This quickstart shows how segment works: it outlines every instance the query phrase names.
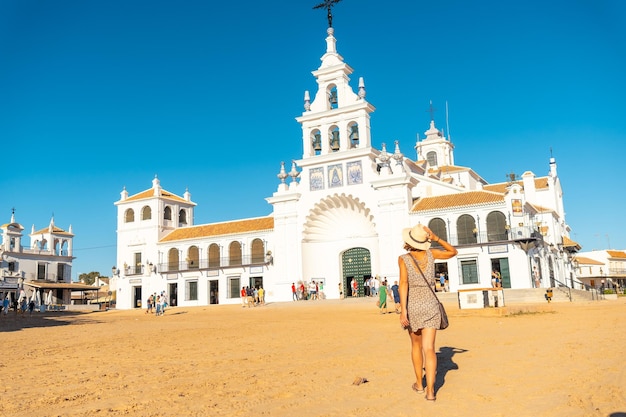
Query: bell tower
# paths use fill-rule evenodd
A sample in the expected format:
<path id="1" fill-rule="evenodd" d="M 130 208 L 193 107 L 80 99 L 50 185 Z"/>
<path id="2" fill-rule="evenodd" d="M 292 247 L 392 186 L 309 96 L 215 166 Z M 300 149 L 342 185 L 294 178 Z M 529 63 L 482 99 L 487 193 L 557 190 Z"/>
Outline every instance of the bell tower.
<path id="1" fill-rule="evenodd" d="M 304 92 L 304 113 L 295 119 L 302 125 L 303 160 L 318 156 L 371 147 L 370 124 L 370 114 L 376 109 L 365 100 L 366 93 L 364 79 L 359 77 L 358 93 L 354 92 L 349 84 L 353 69 L 343 61 L 343 57 L 337 53 L 333 27 L 329 27 L 327 31 L 326 44 L 326 52 L 321 58 L 322 63 L 318 69 L 312 72 L 316 80 L 318 88 L 313 101 L 308 90 Z"/>

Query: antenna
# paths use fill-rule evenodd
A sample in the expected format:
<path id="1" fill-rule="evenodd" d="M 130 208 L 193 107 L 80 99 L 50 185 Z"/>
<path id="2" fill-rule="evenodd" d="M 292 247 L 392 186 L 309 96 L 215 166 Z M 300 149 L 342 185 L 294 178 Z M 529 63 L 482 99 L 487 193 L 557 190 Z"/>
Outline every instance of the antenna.
<path id="1" fill-rule="evenodd" d="M 434 121 L 434 113 L 436 109 L 433 106 L 432 100 L 430 100 L 429 108 L 430 109 L 426 111 L 429 112 L 431 117 L 431 121 Z"/>
<path id="2" fill-rule="evenodd" d="M 447 99 L 445 104 L 446 122 L 446 129 L 448 133 L 448 141 L 451 141 L 451 135 L 449 126 L 448 113 L 448 102 Z"/>

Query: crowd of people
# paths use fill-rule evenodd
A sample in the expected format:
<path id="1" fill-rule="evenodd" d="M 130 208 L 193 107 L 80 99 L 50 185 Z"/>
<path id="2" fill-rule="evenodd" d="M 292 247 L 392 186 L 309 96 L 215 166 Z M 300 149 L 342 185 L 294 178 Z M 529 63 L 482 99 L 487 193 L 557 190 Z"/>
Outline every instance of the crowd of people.
<path id="1" fill-rule="evenodd" d="M 322 281 L 318 281 L 312 280 L 311 282 L 307 283 L 299 280 L 297 285 L 293 281 L 291 288 L 293 301 L 312 300 L 319 300 L 325 298 L 324 289 L 324 284 Z"/>
<path id="2" fill-rule="evenodd" d="M 245 286 L 241 289 L 240 293 L 240 297 L 242 301 L 242 307 L 253 307 L 265 305 L 265 291 L 262 286 L 254 287 Z"/>
<path id="3" fill-rule="evenodd" d="M 167 306 L 168 306 L 167 298 L 164 290 L 158 296 L 156 292 L 150 295 L 147 301 L 147 305 L 146 314 L 150 314 L 154 313 L 156 316 L 160 316 L 164 314 Z"/>

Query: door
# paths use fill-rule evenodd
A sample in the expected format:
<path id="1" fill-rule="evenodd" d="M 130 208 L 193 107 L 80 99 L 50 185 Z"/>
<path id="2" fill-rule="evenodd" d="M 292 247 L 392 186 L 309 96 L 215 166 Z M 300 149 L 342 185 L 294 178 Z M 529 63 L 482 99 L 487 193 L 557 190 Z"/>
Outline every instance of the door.
<path id="1" fill-rule="evenodd" d="M 173 307 L 178 305 L 177 304 L 178 299 L 177 296 L 177 284 L 175 283 L 170 283 L 169 286 L 169 292 L 168 290 L 169 298 L 169 305 Z"/>
<path id="2" fill-rule="evenodd" d="M 219 303 L 218 280 L 210 280 L 209 283 L 209 303 L 212 304 L 219 304 Z"/>
<path id="3" fill-rule="evenodd" d="M 342 259 L 343 283 L 346 296 L 350 296 L 352 280 L 355 279 L 358 285 L 357 296 L 361 297 L 364 296 L 364 282 L 366 278 L 371 276 L 371 260 L 370 251 L 365 248 L 353 248 L 343 252 Z"/>
<path id="4" fill-rule="evenodd" d="M 134 308 L 141 308 L 142 306 L 142 287 L 140 286 L 135 286 L 137 287 L 133 287 L 133 304 Z"/>
<path id="5" fill-rule="evenodd" d="M 492 260 L 492 270 L 495 270 L 499 272 L 501 276 L 501 284 L 502 288 L 511 288 L 511 281 L 509 265 L 508 258 L 496 258 Z"/>

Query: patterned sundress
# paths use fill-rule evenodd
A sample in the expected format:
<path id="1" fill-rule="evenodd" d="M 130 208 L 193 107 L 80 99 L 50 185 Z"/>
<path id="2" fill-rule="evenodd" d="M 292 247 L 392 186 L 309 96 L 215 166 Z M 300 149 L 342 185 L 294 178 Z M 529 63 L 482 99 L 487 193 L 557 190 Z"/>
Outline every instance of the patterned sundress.
<path id="1" fill-rule="evenodd" d="M 430 328 L 439 329 L 441 320 L 438 305 L 438 300 L 428 287 L 424 279 L 412 259 L 409 253 L 400 256 L 406 266 L 408 278 L 408 288 L 407 315 L 409 322 L 408 328 L 413 332 L 423 328 Z M 427 266 L 422 271 L 434 292 L 435 287 L 434 268 L 434 259 L 430 250 L 427 250 Z"/>

